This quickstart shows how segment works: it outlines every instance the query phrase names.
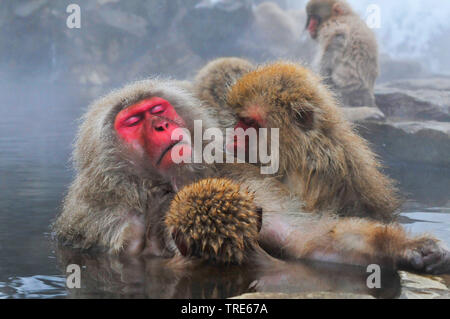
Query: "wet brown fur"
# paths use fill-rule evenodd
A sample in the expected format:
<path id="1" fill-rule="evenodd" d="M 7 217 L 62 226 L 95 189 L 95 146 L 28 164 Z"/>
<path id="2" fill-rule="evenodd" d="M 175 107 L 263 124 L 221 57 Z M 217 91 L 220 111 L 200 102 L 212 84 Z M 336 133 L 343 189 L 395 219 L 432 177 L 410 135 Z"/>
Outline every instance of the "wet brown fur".
<path id="1" fill-rule="evenodd" d="M 344 119 L 338 106 L 331 93 L 321 84 L 320 79 L 307 69 L 297 64 L 280 62 L 267 66 L 263 66 L 239 79 L 231 89 L 228 96 L 228 104 L 233 108 L 240 118 L 251 117 L 256 108 L 264 119 L 263 127 L 280 129 L 280 168 L 277 176 L 296 194 L 305 202 L 307 211 L 331 211 L 343 216 L 362 216 L 385 220 L 393 219 L 393 212 L 400 206 L 392 181 L 380 172 L 381 166 L 365 140 L 355 133 L 350 123 Z"/>
<path id="2" fill-rule="evenodd" d="M 254 200 L 254 195 L 229 179 L 205 179 L 186 187 L 177 193 L 170 206 L 165 223 L 171 233 L 173 232 L 174 240 L 187 248 L 186 255 L 221 263 L 243 263 L 248 251 L 258 246 L 257 242 L 261 221 Z"/>

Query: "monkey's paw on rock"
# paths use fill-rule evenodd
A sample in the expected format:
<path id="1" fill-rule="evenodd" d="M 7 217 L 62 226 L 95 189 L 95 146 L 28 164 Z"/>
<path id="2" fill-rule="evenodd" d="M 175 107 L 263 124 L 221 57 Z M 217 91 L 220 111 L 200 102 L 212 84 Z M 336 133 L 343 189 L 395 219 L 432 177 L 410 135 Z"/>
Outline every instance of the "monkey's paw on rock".
<path id="1" fill-rule="evenodd" d="M 422 239 L 413 247 L 406 250 L 400 263 L 401 266 L 406 269 L 418 271 L 436 275 L 439 274 L 445 274 L 450 273 L 450 252 L 436 241 L 431 239 Z"/>
<path id="2" fill-rule="evenodd" d="M 185 187 L 177 193 L 171 204 L 165 222 L 181 254 L 187 257 L 194 257 L 219 263 L 232 264 L 240 264 L 244 261 L 246 253 L 258 245 L 257 240 L 262 221 L 262 211 L 254 205 L 254 195 L 239 185 L 227 179 L 211 179 L 203 180 Z"/>
<path id="3" fill-rule="evenodd" d="M 341 108 L 346 119 L 350 121 L 350 122 L 369 121 L 369 120 L 376 121 L 381 121 L 385 120 L 385 116 L 384 114 L 379 108 L 375 107 L 367 107 L 361 106 L 363 107 L 343 107 Z"/>

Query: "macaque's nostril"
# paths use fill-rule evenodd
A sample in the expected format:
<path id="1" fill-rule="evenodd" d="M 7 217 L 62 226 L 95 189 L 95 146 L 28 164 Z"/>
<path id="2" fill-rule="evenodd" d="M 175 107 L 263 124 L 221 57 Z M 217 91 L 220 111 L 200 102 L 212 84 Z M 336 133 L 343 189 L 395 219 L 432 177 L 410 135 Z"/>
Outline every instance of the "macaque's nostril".
<path id="1" fill-rule="evenodd" d="M 165 130 L 169 129 L 169 123 L 167 122 L 161 122 L 163 123 L 159 123 L 155 126 L 155 130 L 159 132 L 165 131 Z"/>

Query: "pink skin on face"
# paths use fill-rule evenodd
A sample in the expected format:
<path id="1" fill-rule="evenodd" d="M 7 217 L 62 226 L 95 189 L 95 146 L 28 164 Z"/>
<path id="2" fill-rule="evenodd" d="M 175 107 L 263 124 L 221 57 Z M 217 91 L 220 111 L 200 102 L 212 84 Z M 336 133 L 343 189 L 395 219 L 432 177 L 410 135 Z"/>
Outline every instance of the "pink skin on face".
<path id="1" fill-rule="evenodd" d="M 312 38 L 316 38 L 317 34 L 318 21 L 317 19 L 312 17 L 310 20 L 308 27 L 308 30 Z"/>
<path id="2" fill-rule="evenodd" d="M 168 101 L 158 97 L 154 97 L 139 101 L 139 102 L 121 111 L 116 117 L 114 125 L 116 131 L 120 137 L 122 139 L 136 149 L 145 150 L 152 165 L 159 170 L 164 171 L 171 167 L 174 163 L 171 156 L 171 148 L 180 141 L 181 137 L 177 140 L 171 140 L 172 134 L 175 129 L 185 127 L 185 123 Z"/>
<path id="3" fill-rule="evenodd" d="M 239 128 L 243 129 L 245 133 L 245 131 L 250 128 L 254 128 L 258 136 L 258 129 L 262 126 L 263 121 L 261 115 L 252 114 L 252 116 L 247 118 L 241 118 L 235 127 L 235 130 Z M 249 156 L 249 137 L 247 136 L 243 139 L 238 139 L 238 133 L 234 137 L 234 141 L 228 143 L 226 146 L 228 152 L 234 152 L 234 154 L 238 154 L 238 149 L 244 149 L 246 158 L 250 157 Z M 243 140 L 244 144 L 239 143 Z"/>

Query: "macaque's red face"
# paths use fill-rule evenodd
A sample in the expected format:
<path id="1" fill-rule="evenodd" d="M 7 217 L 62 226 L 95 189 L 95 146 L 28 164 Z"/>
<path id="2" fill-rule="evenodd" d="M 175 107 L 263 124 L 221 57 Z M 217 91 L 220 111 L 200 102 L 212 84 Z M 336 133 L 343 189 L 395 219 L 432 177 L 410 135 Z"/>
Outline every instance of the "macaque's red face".
<path id="1" fill-rule="evenodd" d="M 264 127 L 265 123 L 265 115 L 261 108 L 257 104 L 249 107 L 245 110 L 245 114 L 241 114 L 238 122 L 235 127 L 235 130 L 239 128 L 243 129 L 245 133 L 245 131 L 250 128 L 256 129 L 257 137 L 259 132 L 259 128 Z M 243 149 L 247 160 L 249 156 L 249 136 L 245 135 L 245 139 L 239 139 L 237 134 L 236 134 L 233 142 L 228 144 L 227 147 L 228 151 L 233 151 L 236 155 L 239 149 Z"/>
<path id="2" fill-rule="evenodd" d="M 137 150 L 145 153 L 154 167 L 160 171 L 164 171 L 170 168 L 174 163 L 172 159 L 171 152 L 172 148 L 182 140 L 181 136 L 172 141 L 172 134 L 175 129 L 185 127 L 185 123 L 182 118 L 178 115 L 173 106 L 167 101 L 158 97 L 154 97 L 139 101 L 139 102 L 121 111 L 116 117 L 114 127 L 119 136 L 127 143 Z"/>
<path id="3" fill-rule="evenodd" d="M 312 15 L 308 17 L 307 25 L 306 27 L 308 31 L 313 39 L 317 38 L 319 23 L 320 25 L 320 18 Z"/>

